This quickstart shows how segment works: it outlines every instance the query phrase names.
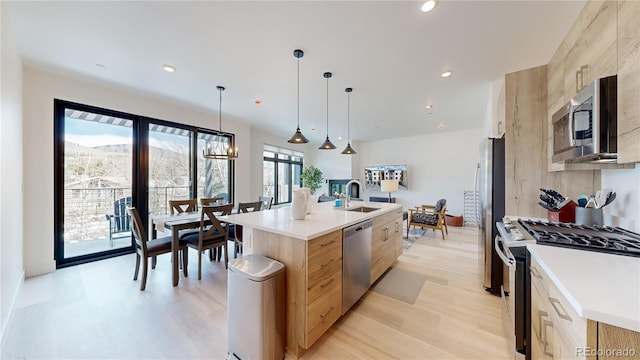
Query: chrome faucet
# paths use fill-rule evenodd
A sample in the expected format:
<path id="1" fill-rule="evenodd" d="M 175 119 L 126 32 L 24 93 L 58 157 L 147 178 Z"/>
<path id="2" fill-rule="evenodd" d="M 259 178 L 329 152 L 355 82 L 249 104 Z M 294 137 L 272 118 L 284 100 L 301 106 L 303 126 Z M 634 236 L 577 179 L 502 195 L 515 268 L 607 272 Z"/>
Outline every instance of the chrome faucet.
<path id="1" fill-rule="evenodd" d="M 359 191 L 361 192 L 363 188 L 361 183 L 357 180 L 353 179 L 346 184 L 346 197 L 345 208 L 349 208 L 350 203 L 351 193 L 350 188 L 351 190 L 351 185 L 355 183 L 356 184 L 359 186 Z"/>

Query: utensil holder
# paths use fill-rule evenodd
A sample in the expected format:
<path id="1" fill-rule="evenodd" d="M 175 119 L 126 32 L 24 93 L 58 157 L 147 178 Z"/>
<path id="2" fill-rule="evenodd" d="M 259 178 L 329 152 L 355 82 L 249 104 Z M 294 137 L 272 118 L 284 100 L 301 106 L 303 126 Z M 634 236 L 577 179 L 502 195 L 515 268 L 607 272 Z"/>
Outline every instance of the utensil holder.
<path id="1" fill-rule="evenodd" d="M 592 226 L 596 225 L 600 226 L 604 225 L 603 216 L 603 208 L 589 208 L 575 207 L 575 223 L 578 224 L 588 226 Z"/>
<path id="2" fill-rule="evenodd" d="M 562 206 L 559 211 L 548 211 L 547 218 L 549 221 L 556 222 L 572 223 L 575 222 L 576 214 L 575 209 L 578 208 L 576 203 L 572 200 L 571 200 Z"/>

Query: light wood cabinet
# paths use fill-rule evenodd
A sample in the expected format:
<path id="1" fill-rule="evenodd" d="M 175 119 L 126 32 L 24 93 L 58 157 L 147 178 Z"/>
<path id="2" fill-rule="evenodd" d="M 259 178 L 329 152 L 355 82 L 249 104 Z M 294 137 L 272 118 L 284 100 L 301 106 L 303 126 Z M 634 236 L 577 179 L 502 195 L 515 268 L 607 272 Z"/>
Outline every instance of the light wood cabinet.
<path id="1" fill-rule="evenodd" d="M 637 140 L 640 136 L 640 119 L 637 115 L 640 111 L 640 2 L 630 0 L 624 1 L 608 0 L 606 1 L 588 1 L 567 35 L 548 64 L 547 127 L 547 151 L 548 171 L 577 170 L 591 170 L 631 168 L 630 163 L 640 162 L 640 144 Z M 551 158 L 552 154 L 552 115 L 566 103 L 584 86 L 597 79 L 618 74 L 618 164 L 566 163 L 553 163 Z"/>
<path id="2" fill-rule="evenodd" d="M 396 260 L 395 237 L 395 230 L 394 213 L 389 213 L 373 219 L 372 234 L 371 260 L 370 283 L 373 284 L 391 265 Z"/>
<path id="3" fill-rule="evenodd" d="M 635 163 L 640 162 L 640 47 L 640 2 L 632 0 L 619 1 L 617 10 L 618 42 L 618 163 Z"/>
<path id="4" fill-rule="evenodd" d="M 402 210 L 396 211 L 395 228 L 395 257 L 392 263 L 403 253 L 403 246 L 404 242 L 403 233 L 403 214 Z"/>
<path id="5" fill-rule="evenodd" d="M 586 319 L 579 316 L 573 307 L 536 260 L 532 257 L 530 266 L 531 282 L 531 359 L 604 359 L 609 358 L 604 350 L 637 351 L 636 345 L 640 344 L 640 333 L 607 324 Z M 634 352 L 631 357 L 640 356 L 640 353 Z M 598 352 L 599 348 L 602 352 Z"/>

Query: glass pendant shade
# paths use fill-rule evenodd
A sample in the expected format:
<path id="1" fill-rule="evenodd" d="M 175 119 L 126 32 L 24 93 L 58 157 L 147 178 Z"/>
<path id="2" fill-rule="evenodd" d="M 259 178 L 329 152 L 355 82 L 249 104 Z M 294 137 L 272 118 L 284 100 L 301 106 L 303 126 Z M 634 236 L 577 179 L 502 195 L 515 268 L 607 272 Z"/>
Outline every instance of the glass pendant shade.
<path id="1" fill-rule="evenodd" d="M 298 98 L 297 100 L 298 104 L 297 121 L 297 128 L 295 134 L 287 141 L 290 143 L 307 143 L 310 141 L 301 133 L 300 126 L 300 83 L 299 79 L 300 69 L 299 65 L 300 63 L 300 58 L 304 56 L 304 52 L 300 49 L 296 49 L 293 53 L 294 57 L 298 58 L 298 78 L 297 83 L 298 89 L 297 93 Z"/>
<path id="2" fill-rule="evenodd" d="M 357 152 L 351 147 L 350 142 L 350 93 L 354 90 L 351 88 L 346 88 L 345 91 L 347 93 L 348 97 L 348 112 L 347 110 L 348 116 L 348 138 L 347 136 L 348 143 L 347 147 L 340 153 L 348 155 L 356 154 Z"/>
<path id="3" fill-rule="evenodd" d="M 235 145 L 234 138 L 233 136 L 225 136 L 222 132 L 221 121 L 222 119 L 221 114 L 222 92 L 226 89 L 221 86 L 217 86 L 219 93 L 220 104 L 219 109 L 219 133 L 208 140 L 203 148 L 203 157 L 207 159 L 218 160 L 235 160 L 238 156 L 238 149 Z"/>

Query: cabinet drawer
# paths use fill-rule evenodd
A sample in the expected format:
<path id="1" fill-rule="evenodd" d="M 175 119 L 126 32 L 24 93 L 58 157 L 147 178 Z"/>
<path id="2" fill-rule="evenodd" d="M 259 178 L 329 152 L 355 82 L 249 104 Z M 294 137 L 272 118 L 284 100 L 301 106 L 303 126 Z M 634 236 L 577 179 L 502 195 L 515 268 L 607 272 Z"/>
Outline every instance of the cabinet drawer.
<path id="1" fill-rule="evenodd" d="M 308 242 L 308 248 L 309 262 L 314 261 L 315 257 L 324 255 L 328 253 L 342 252 L 342 231 L 339 230 L 309 241 Z"/>
<path id="2" fill-rule="evenodd" d="M 397 216 L 396 211 L 393 211 L 389 212 L 374 218 L 373 221 L 373 227 L 376 227 L 376 225 L 382 226 L 386 226 L 386 224 L 392 221 L 394 221 Z M 397 210 L 400 211 L 400 216 L 402 216 L 401 211 L 402 210 Z"/>
<path id="3" fill-rule="evenodd" d="M 307 307 L 306 326 L 306 347 L 308 348 L 341 316 L 341 287 L 336 287 L 328 293 L 319 298 Z"/>
<path id="4" fill-rule="evenodd" d="M 333 261 L 326 269 L 317 271 L 313 273 L 308 274 L 306 304 L 310 304 L 336 287 L 340 289 L 342 288 L 342 257 L 337 261 Z"/>

